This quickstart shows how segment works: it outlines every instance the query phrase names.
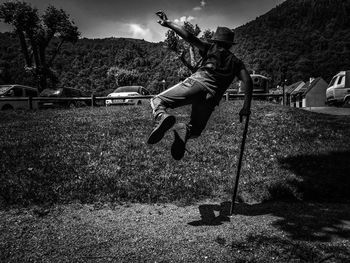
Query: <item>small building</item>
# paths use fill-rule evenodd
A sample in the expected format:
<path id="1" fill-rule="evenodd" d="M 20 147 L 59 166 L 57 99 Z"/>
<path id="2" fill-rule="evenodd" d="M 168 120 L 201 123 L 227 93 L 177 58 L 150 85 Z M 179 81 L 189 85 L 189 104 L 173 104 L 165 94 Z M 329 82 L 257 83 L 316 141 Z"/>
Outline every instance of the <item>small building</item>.
<path id="1" fill-rule="evenodd" d="M 303 88 L 310 84 L 308 83 L 310 82 L 306 82 L 300 81 L 301 82 L 297 82 L 298 85 L 295 85 L 293 90 L 290 93 L 290 105 L 293 107 L 298 107 L 296 108 L 302 107 L 302 105 L 300 101 L 301 100 L 300 97 L 303 92 Z"/>
<path id="2" fill-rule="evenodd" d="M 302 95 L 302 107 L 321 107 L 326 105 L 326 92 L 328 85 L 328 84 L 323 78 L 319 77 L 310 82 L 309 86 L 307 88 Z"/>
<path id="3" fill-rule="evenodd" d="M 295 105 L 295 107 L 316 107 L 325 106 L 326 98 L 326 90 L 328 86 L 327 82 L 323 79 L 323 78 L 320 77 L 316 78 L 312 78 L 302 86 L 297 88 L 291 93 L 292 99 Z"/>
<path id="4" fill-rule="evenodd" d="M 305 83 L 304 81 L 300 81 L 298 82 L 297 82 L 285 87 L 286 104 L 287 105 L 295 107 L 294 103 L 296 102 L 294 100 L 292 106 L 292 100 L 291 96 L 293 91 L 295 90 L 299 90 L 301 87 L 305 85 Z"/>

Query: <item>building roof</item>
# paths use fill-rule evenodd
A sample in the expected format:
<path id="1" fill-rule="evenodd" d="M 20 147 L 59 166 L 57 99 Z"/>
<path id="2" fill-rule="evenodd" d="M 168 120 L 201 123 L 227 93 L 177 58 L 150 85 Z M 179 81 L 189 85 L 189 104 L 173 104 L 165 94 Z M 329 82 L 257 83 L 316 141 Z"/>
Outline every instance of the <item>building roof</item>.
<path id="1" fill-rule="evenodd" d="M 312 89 L 318 85 L 316 84 L 320 84 L 323 81 L 327 86 L 327 84 L 323 79 L 322 77 L 319 77 L 315 79 L 306 87 L 305 88 L 307 89 L 303 90 L 303 95 L 305 95 Z"/>
<path id="2" fill-rule="evenodd" d="M 310 84 L 310 81 L 306 81 L 308 82 L 304 83 L 304 85 L 300 85 L 295 88 L 291 93 L 291 95 L 293 95 L 302 94 L 307 88 Z"/>
<path id="3" fill-rule="evenodd" d="M 300 82 L 297 82 L 285 87 L 285 91 L 287 94 L 291 94 L 294 90 L 302 84 L 306 84 L 302 81 L 298 81 Z"/>
<path id="4" fill-rule="evenodd" d="M 292 91 L 291 95 L 295 95 L 293 96 L 300 95 L 306 95 L 309 91 L 322 82 L 326 83 L 327 84 L 323 79 L 321 76 L 310 81 L 307 81 L 304 85 L 300 86 L 293 91 Z"/>
<path id="5" fill-rule="evenodd" d="M 258 74 L 250 74 L 251 77 L 259 77 L 265 79 L 270 79 L 268 77 Z"/>

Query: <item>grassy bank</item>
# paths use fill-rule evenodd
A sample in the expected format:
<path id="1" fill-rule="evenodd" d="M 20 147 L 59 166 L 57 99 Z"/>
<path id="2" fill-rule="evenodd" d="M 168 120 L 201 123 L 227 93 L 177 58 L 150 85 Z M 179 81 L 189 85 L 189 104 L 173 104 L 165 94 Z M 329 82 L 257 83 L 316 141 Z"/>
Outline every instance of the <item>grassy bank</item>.
<path id="1" fill-rule="evenodd" d="M 181 162 L 172 160 L 169 152 L 173 134 L 167 134 L 163 141 L 154 146 L 149 146 L 145 142 L 152 125 L 149 105 L 134 107 L 88 108 L 69 110 L 51 110 L 27 112 L 17 111 L 0 113 L 0 151 L 1 155 L 0 174 L 0 184 L 1 204 L 6 205 L 27 205 L 35 203 L 65 203 L 76 199 L 83 202 L 106 201 L 164 202 L 178 201 L 187 202 L 209 197 L 226 198 L 231 191 L 239 151 L 243 125 L 239 123 L 237 115 L 242 103 L 226 102 L 214 114 L 206 130 L 200 138 L 189 142 L 188 147 L 189 151 Z M 240 198 L 247 202 L 281 199 L 329 201 L 349 201 L 350 172 L 350 118 L 325 115 L 254 101 L 240 184 Z M 188 118 L 188 108 L 174 110 L 179 122 Z"/>

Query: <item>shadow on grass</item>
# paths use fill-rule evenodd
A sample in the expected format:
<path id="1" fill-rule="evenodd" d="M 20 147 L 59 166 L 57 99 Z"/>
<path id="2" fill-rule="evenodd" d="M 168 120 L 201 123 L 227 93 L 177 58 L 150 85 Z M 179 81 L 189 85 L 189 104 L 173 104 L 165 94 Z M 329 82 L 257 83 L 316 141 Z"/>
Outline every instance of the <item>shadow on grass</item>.
<path id="1" fill-rule="evenodd" d="M 238 215 L 255 216 L 265 215 L 269 214 L 277 218 L 271 225 L 287 233 L 293 240 L 310 241 L 330 242 L 335 238 L 350 238 L 350 190 L 350 178 L 349 174 L 350 168 L 350 151 L 343 152 L 331 152 L 327 154 L 311 155 L 302 155 L 289 157 L 279 160 L 282 167 L 290 170 L 296 175 L 298 180 L 291 180 L 276 184 L 269 187 L 270 198 L 269 202 L 251 205 L 241 203 L 236 205 L 234 214 Z M 212 225 L 219 225 L 226 221 L 230 221 L 228 215 L 230 206 L 230 202 L 224 202 L 219 205 L 209 204 L 199 206 L 199 211 L 201 215 L 201 220 L 188 223 L 193 226 Z M 298 194 L 303 200 L 316 203 L 296 202 Z M 281 200 L 288 201 L 290 202 L 281 202 Z M 330 204 L 331 201 L 336 203 Z"/>
<path id="2" fill-rule="evenodd" d="M 202 226 L 206 225 L 213 226 L 217 226 L 223 224 L 223 222 L 229 222 L 230 218 L 228 217 L 229 213 L 229 205 L 228 207 L 226 203 L 224 204 L 218 205 L 210 204 L 200 205 L 199 208 L 199 212 L 201 216 L 201 220 L 190 222 L 189 225 L 196 226 Z M 217 216 L 215 212 L 217 212 Z"/>
<path id="3" fill-rule="evenodd" d="M 281 199 L 281 197 L 287 197 L 295 194 L 300 195 L 303 200 L 323 201 L 328 202 L 350 202 L 350 171 L 350 151 L 345 151 L 343 152 L 330 152 L 326 154 L 303 155 L 291 156 L 285 158 L 279 159 L 280 166 L 291 171 L 297 176 L 297 180 L 286 182 L 283 186 L 281 185 L 270 186 L 269 191 L 271 195 L 271 199 Z M 292 191 L 296 191 L 296 193 L 288 193 L 288 188 Z"/>
<path id="4" fill-rule="evenodd" d="M 236 204 L 233 216 L 238 215 L 252 216 L 271 215 L 277 218 L 271 224 L 276 228 L 284 231 L 292 240 L 330 242 L 336 238 L 341 238 L 346 239 L 350 238 L 350 205 L 346 204 L 323 204 L 319 203 L 315 204 L 297 202 L 299 203 L 275 202 L 268 202 L 258 204 L 250 205 L 242 203 Z M 199 211 L 201 215 L 201 220 L 188 223 L 189 225 L 196 226 L 208 225 L 213 226 L 220 225 L 230 220 L 229 216 L 230 202 L 224 202 L 219 205 L 209 204 L 199 206 Z"/>
<path id="5" fill-rule="evenodd" d="M 277 217 L 272 225 L 275 227 L 284 231 L 294 240 L 318 241 L 325 242 L 329 242 L 336 238 L 350 238 L 350 216 L 349 205 L 345 204 L 330 204 L 294 203 L 283 203 L 267 202 L 267 203 L 252 205 L 242 204 L 238 204 L 234 214 L 253 216 L 265 215 L 270 214 Z"/>
<path id="6" fill-rule="evenodd" d="M 337 243 L 316 243 L 311 244 L 307 242 L 303 242 L 292 240 L 282 237 L 250 234 L 245 240 L 234 240 L 231 245 L 233 253 L 234 260 L 238 262 L 256 262 L 259 258 L 258 262 L 270 262 L 274 261 L 281 262 L 347 262 L 350 256 L 350 252 L 348 248 Z"/>

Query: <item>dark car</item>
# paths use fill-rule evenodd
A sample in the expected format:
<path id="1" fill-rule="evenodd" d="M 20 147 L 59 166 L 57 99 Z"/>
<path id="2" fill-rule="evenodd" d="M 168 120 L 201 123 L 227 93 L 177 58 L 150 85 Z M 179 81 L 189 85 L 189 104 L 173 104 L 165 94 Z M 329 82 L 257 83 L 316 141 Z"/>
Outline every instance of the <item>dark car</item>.
<path id="1" fill-rule="evenodd" d="M 33 97 L 37 97 L 38 95 L 38 89 L 36 88 L 31 87 L 22 85 L 12 84 L 10 85 L 0 85 L 0 98 L 2 98 L 2 100 L 0 100 L 0 109 L 2 110 L 21 109 L 30 109 L 29 104 L 27 100 L 23 100 L 24 98 Z M 33 108 L 36 109 L 37 107 L 37 103 L 33 101 Z"/>
<path id="2" fill-rule="evenodd" d="M 77 100 L 76 98 L 86 97 L 86 95 L 80 90 L 73 88 L 68 88 L 64 87 L 66 88 L 50 89 L 46 89 L 41 92 L 39 96 L 40 97 L 46 97 L 51 98 L 54 100 L 41 100 L 39 103 L 39 108 L 58 108 L 56 107 L 70 108 L 83 107 L 88 105 L 91 104 L 90 100 Z M 55 100 L 53 99 L 56 98 L 63 98 L 65 99 Z M 70 99 L 70 98 L 74 98 L 75 99 Z"/>

